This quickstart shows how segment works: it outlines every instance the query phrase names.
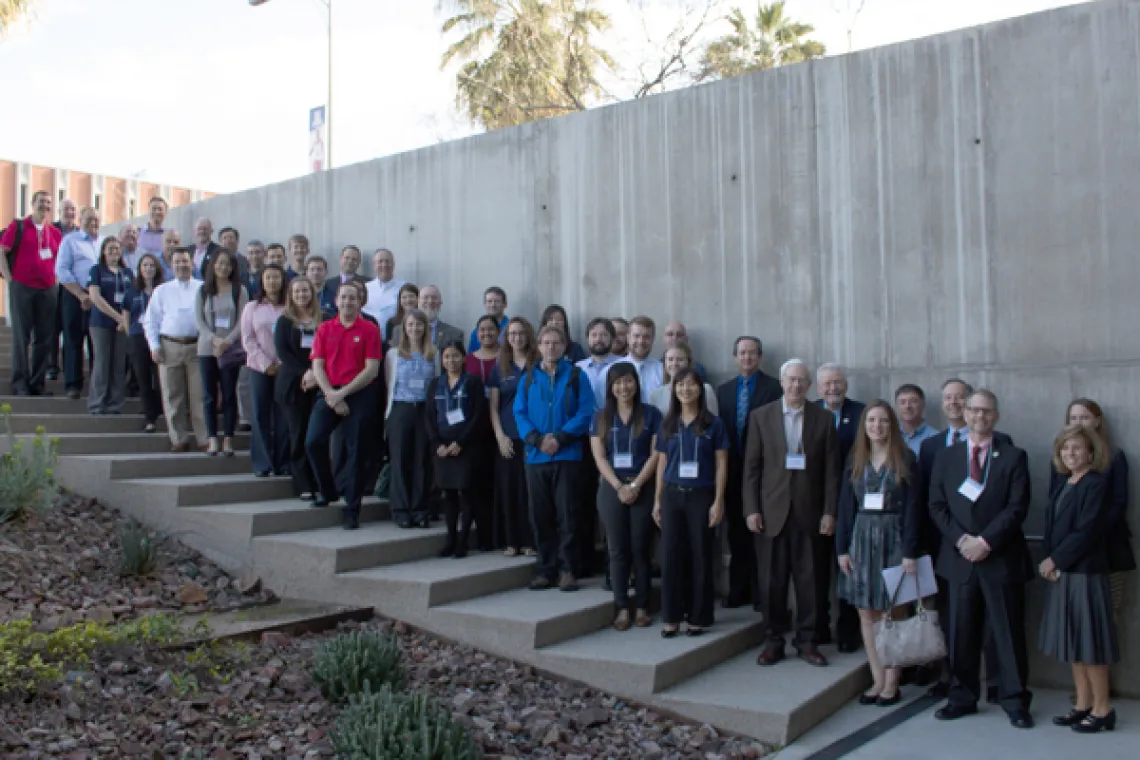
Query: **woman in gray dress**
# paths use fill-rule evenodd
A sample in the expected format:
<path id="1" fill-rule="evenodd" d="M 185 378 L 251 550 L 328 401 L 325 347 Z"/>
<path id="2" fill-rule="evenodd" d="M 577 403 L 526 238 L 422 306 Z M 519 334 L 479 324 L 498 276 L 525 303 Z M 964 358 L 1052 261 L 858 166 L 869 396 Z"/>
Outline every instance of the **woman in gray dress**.
<path id="1" fill-rule="evenodd" d="M 863 640 L 873 678 L 873 687 L 858 698 L 861 705 L 891 706 L 899 702 L 901 669 L 884 667 L 878 657 L 874 643 L 874 624 L 890 611 L 893 589 L 886 588 L 882 580 L 882 570 L 901 565 L 907 574 L 903 582 L 910 581 L 916 571 L 920 525 L 920 473 L 913 454 L 903 441 L 898 420 L 888 402 L 878 399 L 867 405 L 861 417 L 858 433 L 845 469 L 837 511 L 836 552 L 841 573 L 838 583 L 838 596 L 858 609 Z"/>
<path id="2" fill-rule="evenodd" d="M 1106 539 L 1112 526 L 1109 506 L 1105 498 L 1108 453 L 1106 444 L 1094 430 L 1079 424 L 1066 426 L 1054 441 L 1053 467 L 1066 478 L 1053 488 L 1041 550 L 1045 557 L 1038 567 L 1040 576 L 1050 582 L 1043 611 L 1038 644 L 1043 653 L 1071 664 L 1076 690 L 1075 706 L 1068 714 L 1054 718 L 1054 725 L 1068 726 L 1078 733 L 1094 733 L 1115 728 L 1116 715 L 1109 702 L 1109 669 L 1120 657 L 1110 589 Z"/>

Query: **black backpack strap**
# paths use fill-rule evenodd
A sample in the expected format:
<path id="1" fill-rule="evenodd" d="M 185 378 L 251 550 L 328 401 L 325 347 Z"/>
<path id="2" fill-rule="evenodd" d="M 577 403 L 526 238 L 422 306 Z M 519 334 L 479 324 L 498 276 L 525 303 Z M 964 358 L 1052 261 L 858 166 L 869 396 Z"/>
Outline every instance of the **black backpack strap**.
<path id="1" fill-rule="evenodd" d="M 24 229 L 24 224 L 22 219 L 15 219 L 15 229 L 12 247 L 7 251 L 6 256 L 10 273 L 14 265 L 15 259 L 21 246 Z"/>

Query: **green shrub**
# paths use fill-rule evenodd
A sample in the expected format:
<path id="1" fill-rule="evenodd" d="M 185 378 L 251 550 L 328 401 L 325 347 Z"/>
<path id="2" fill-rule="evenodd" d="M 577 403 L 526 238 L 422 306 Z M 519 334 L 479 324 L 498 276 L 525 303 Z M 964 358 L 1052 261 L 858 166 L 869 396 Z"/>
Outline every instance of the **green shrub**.
<path id="1" fill-rule="evenodd" d="M 8 521 L 27 513 L 42 513 L 51 509 L 57 489 L 54 472 L 57 460 L 58 439 L 48 439 L 44 427 L 38 427 L 29 447 L 25 441 L 18 440 L 13 432 L 10 417 L 12 409 L 8 403 L 0 406 L 0 415 L 4 420 L 8 443 L 8 451 L 0 455 L 0 522 Z"/>
<path id="2" fill-rule="evenodd" d="M 453 720 L 450 712 L 422 693 L 404 694 L 386 688 L 374 693 L 369 691 L 351 698 L 349 705 L 344 709 L 331 734 L 334 749 L 344 760 L 475 760 L 482 757 L 481 749 L 461 726 Z"/>
<path id="3" fill-rule="evenodd" d="M 371 632 L 354 631 L 346 634 L 341 634 L 320 646 L 315 653 L 312 676 L 326 698 L 334 702 L 345 702 L 350 696 L 363 693 L 368 686 L 377 690 L 386 684 L 398 690 L 404 684 L 404 674 L 401 661 L 402 654 L 395 636 Z"/>
<path id="4" fill-rule="evenodd" d="M 120 571 L 121 575 L 145 576 L 154 572 L 158 565 L 159 550 L 158 541 L 143 525 L 132 517 L 120 523 L 118 530 L 121 551 Z"/>

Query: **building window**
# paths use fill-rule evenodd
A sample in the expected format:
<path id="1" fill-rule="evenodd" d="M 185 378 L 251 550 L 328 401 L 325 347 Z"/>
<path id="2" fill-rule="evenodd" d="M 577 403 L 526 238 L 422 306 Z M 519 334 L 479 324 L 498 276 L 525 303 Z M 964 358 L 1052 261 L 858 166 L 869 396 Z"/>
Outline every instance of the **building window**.
<path id="1" fill-rule="evenodd" d="M 27 183 L 21 183 L 19 186 L 19 215 L 21 218 L 28 215 L 28 187 Z"/>
<path id="2" fill-rule="evenodd" d="M 95 210 L 101 210 L 102 206 L 102 194 L 94 194 L 94 206 Z"/>
<path id="3" fill-rule="evenodd" d="M 127 218 L 134 218 L 137 214 L 137 201 L 134 199 L 130 199 L 128 205 L 128 213 Z"/>

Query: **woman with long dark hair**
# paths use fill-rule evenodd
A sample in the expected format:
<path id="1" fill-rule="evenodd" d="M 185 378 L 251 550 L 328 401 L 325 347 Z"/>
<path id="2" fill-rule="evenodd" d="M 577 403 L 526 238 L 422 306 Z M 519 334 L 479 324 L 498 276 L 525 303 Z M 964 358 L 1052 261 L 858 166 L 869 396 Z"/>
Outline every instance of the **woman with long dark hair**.
<path id="1" fill-rule="evenodd" d="M 567 345 L 565 357 L 575 364 L 587 358 L 587 354 L 581 345 L 571 338 L 567 315 L 565 309 L 557 304 L 550 304 L 542 313 L 539 329 L 548 325 L 552 325 L 559 328 L 562 332 Z"/>
<path id="2" fill-rule="evenodd" d="M 386 353 L 385 364 L 387 387 L 391 389 L 389 396 L 386 428 L 388 437 L 390 464 L 390 503 L 393 520 L 401 528 L 430 528 L 428 504 L 431 455 L 424 418 L 429 386 L 436 376 L 436 350 L 431 342 L 428 318 L 422 310 L 414 309 L 408 312 L 402 325 L 399 345 Z"/>
<path id="3" fill-rule="evenodd" d="M 597 505 L 604 525 L 609 553 L 609 569 L 616 613 L 613 625 L 619 632 L 630 628 L 629 582 L 630 570 L 634 572 L 635 584 L 633 624 L 646 628 L 652 621 L 649 611 L 651 584 L 651 563 L 654 545 L 653 507 L 654 490 L 645 486 L 653 480 L 658 458 L 653 452 L 663 417 L 657 408 L 642 402 L 639 377 L 635 365 L 620 362 L 610 367 L 607 374 L 605 404 L 592 421 L 590 433 L 592 450 L 599 474 Z"/>
<path id="4" fill-rule="evenodd" d="M 888 402 L 878 399 L 868 404 L 863 411 L 855 441 L 844 474 L 837 509 L 836 552 L 841 573 L 837 585 L 837 595 L 858 609 L 863 640 L 873 679 L 872 688 L 858 698 L 861 705 L 892 706 L 900 701 L 900 668 L 884 668 L 878 657 L 874 642 L 874 624 L 890 611 L 893 589 L 886 588 L 882 580 L 882 570 L 902 564 L 906 574 L 915 574 L 921 523 L 921 495 L 920 473 L 913 454 L 904 441 L 896 415 Z"/>
<path id="5" fill-rule="evenodd" d="M 309 421 L 318 388 L 310 356 L 317 329 L 323 320 L 323 314 L 318 303 L 315 286 L 306 278 L 297 277 L 288 284 L 285 311 L 278 319 L 274 334 L 274 345 L 280 366 L 274 385 L 274 400 L 283 411 L 288 431 L 288 460 L 295 494 L 303 501 L 315 501 L 318 494 L 316 481 L 306 452 L 305 443 Z"/>
<path id="6" fill-rule="evenodd" d="M 406 282 L 399 289 L 397 301 L 397 310 L 394 316 L 388 319 L 384 326 L 385 345 L 386 349 L 392 348 L 392 337 L 396 326 L 402 325 L 407 313 L 412 310 L 418 308 L 419 288 L 415 283 Z"/>
<path id="7" fill-rule="evenodd" d="M 126 392 L 126 373 L 129 315 L 123 304 L 131 279 L 131 272 L 123 265 L 121 244 L 116 237 L 110 236 L 102 241 L 97 264 L 90 269 L 88 292 L 94 308 L 90 312 L 89 331 L 93 353 L 88 405 L 89 412 L 94 415 L 121 414 Z"/>
<path id="8" fill-rule="evenodd" d="M 139 259 L 134 279 L 126 294 L 123 305 L 129 316 L 128 341 L 128 353 L 133 371 L 139 385 L 139 393 L 145 420 L 145 432 L 152 433 L 156 431 L 156 424 L 163 411 L 157 369 L 152 357 L 150 348 L 146 340 L 143 324 L 143 319 L 155 288 L 163 282 L 163 268 L 157 256 L 147 253 Z"/>
<path id="9" fill-rule="evenodd" d="M 497 364 L 493 367 L 488 382 L 490 389 L 490 416 L 496 441 L 494 496 L 494 544 L 505 548 L 503 553 L 509 557 L 521 554 L 533 557 L 535 542 L 529 517 L 525 467 L 525 446 L 519 435 L 513 409 L 514 402 L 520 380 L 534 365 L 538 357 L 534 330 L 529 321 L 521 317 L 512 317 L 507 325 L 506 336 Z"/>
<path id="10" fill-rule="evenodd" d="M 471 525 L 474 519 L 473 489 L 481 460 L 477 438 L 486 410 L 486 401 L 481 378 L 466 371 L 463 341 L 451 341 L 441 349 L 443 373 L 431 381 L 427 395 L 431 402 L 425 414 L 427 434 L 433 456 L 434 484 L 442 493 L 445 519 L 448 535 L 447 543 L 440 557 L 464 558 L 468 551 Z"/>
<path id="11" fill-rule="evenodd" d="M 713 624 L 715 528 L 723 519 L 729 440 L 721 420 L 706 409 L 703 384 L 696 370 L 690 368 L 679 371 L 674 379 L 671 405 L 656 441 L 657 462 L 656 491 L 653 515 L 661 530 L 662 598 L 663 638 L 671 638 L 677 635 L 681 622 L 688 622 L 687 635 L 700 636 Z"/>
<path id="12" fill-rule="evenodd" d="M 274 333 L 278 321 L 285 309 L 286 294 L 284 270 L 270 264 L 260 272 L 257 285 L 258 299 L 249 302 L 242 313 L 242 340 L 247 359 L 254 411 L 252 428 L 251 461 L 255 475 L 261 477 L 288 475 L 289 445 L 287 426 L 283 408 L 275 402 L 275 386 L 281 365 L 275 346 Z"/>
<path id="13" fill-rule="evenodd" d="M 241 347 L 241 315 L 248 301 L 248 293 L 241 281 L 233 254 L 223 249 L 210 258 L 206 267 L 204 283 L 196 298 L 195 315 L 199 331 L 198 354 L 203 390 L 203 408 L 209 441 L 206 454 L 210 456 L 223 455 L 229 457 L 234 456 L 233 441 L 237 419 L 237 382 L 241 366 L 245 363 L 244 351 Z M 223 422 L 222 440 L 219 448 L 216 409 L 220 390 Z"/>

